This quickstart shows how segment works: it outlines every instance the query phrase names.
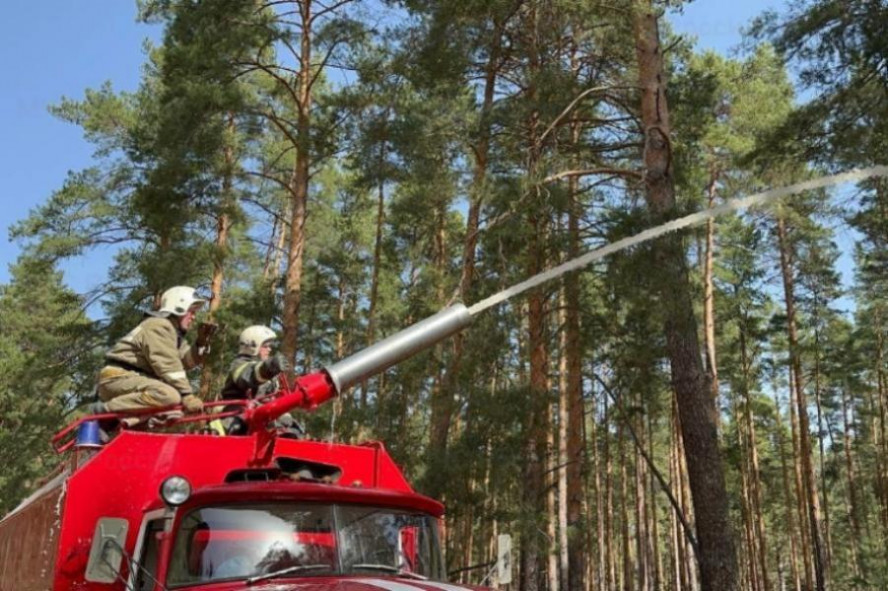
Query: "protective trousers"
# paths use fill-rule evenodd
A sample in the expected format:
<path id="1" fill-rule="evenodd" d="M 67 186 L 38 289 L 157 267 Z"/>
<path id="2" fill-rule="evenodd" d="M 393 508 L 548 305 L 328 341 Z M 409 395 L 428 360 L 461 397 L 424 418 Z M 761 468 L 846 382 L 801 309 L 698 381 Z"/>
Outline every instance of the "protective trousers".
<path id="1" fill-rule="evenodd" d="M 117 412 L 161 407 L 179 404 L 181 400 L 181 395 L 176 389 L 162 381 L 125 369 L 106 365 L 100 372 L 98 382 L 98 395 L 110 412 Z"/>

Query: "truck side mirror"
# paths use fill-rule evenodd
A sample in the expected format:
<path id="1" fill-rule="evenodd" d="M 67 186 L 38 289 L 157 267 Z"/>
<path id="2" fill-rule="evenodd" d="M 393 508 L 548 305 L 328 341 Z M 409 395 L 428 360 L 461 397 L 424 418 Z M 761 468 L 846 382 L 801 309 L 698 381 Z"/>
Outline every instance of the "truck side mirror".
<path id="1" fill-rule="evenodd" d="M 90 582 L 105 583 L 114 583 L 119 579 L 121 562 L 124 554 L 124 546 L 128 529 L 128 520 L 120 518 L 101 518 L 96 525 L 85 574 L 85 579 Z"/>
<path id="2" fill-rule="evenodd" d="M 497 583 L 500 585 L 506 585 L 512 582 L 512 542 L 511 535 L 507 534 L 499 534 L 497 540 L 497 561 L 496 565 L 497 577 Z"/>

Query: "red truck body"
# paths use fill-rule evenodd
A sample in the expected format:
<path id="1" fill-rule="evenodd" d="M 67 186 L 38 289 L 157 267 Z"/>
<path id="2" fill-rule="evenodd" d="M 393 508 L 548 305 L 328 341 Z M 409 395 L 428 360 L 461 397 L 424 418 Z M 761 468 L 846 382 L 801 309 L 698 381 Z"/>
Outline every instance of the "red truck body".
<path id="1" fill-rule="evenodd" d="M 441 518 L 443 505 L 414 492 L 381 443 L 349 445 L 275 438 L 270 454 L 258 460 L 254 457 L 257 436 L 237 437 L 132 432 L 124 431 L 103 448 L 85 458 L 82 451 L 74 451 L 64 471 L 0 522 L 0 589 L 4 591 L 51 590 L 109 590 L 109 584 L 87 582 L 84 577 L 97 520 L 101 517 L 118 517 L 130 522 L 125 547 L 132 556 L 136 549 L 145 515 L 164 508 L 158 492 L 163 481 L 172 475 L 186 477 L 195 491 L 180 511 L 199 502 L 236 502 L 242 499 L 287 500 L 357 503 L 413 509 Z M 275 478 L 280 458 L 337 467 L 342 472 L 335 484 L 283 481 Z M 258 475 L 272 478 L 267 481 L 242 481 Z M 206 588 L 234 588 L 230 582 Z M 125 568 L 122 577 L 130 577 Z M 125 588 L 120 582 L 114 588 Z"/>
<path id="2" fill-rule="evenodd" d="M 86 416 L 63 430 L 52 440 L 56 450 L 67 455 L 58 472 L 46 484 L 0 521 L 0 591 L 132 591 L 265 589 L 426 591 L 466 589 L 446 583 L 437 527 L 444 510 L 440 503 L 415 492 L 380 442 L 349 445 L 287 438 L 274 427 L 276 419 L 292 409 L 313 409 L 346 388 L 461 329 L 471 319 L 464 306 L 458 304 L 324 370 L 301 377 L 271 400 L 210 403 L 223 412 L 179 419 L 178 424 L 238 415 L 247 427 L 247 436 L 119 430 L 105 445 L 81 440 L 80 435 L 119 415 Z"/>

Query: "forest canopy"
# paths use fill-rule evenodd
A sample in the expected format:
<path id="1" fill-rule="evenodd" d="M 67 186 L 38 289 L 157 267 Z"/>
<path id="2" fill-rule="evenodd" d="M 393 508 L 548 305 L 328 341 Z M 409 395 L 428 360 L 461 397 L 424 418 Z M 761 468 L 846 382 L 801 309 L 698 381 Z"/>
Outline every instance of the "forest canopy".
<path id="1" fill-rule="evenodd" d="M 457 301 L 469 304 L 606 244 L 736 197 L 857 167 L 884 164 L 888 133 L 888 4 L 882 0 L 802 0 L 752 23 L 739 58 L 704 52 L 670 31 L 668 11 L 682 2 L 534 0 L 138 0 L 140 19 L 162 29 L 161 41 L 147 47 L 139 88 L 122 93 L 112 81 L 51 105 L 52 115 L 81 129 L 95 156 L 10 230 L 23 250 L 0 294 L 0 496 L 2 515 L 39 487 L 59 462 L 48 444 L 52 434 L 92 403 L 104 353 L 175 285 L 193 285 L 212 298 L 203 314 L 221 325 L 208 362 L 189 376 L 204 401 L 217 398 L 241 330 L 260 323 L 276 330 L 283 354 L 300 374 L 345 357 Z M 343 393 L 334 403 L 301 417 L 313 439 L 381 440 L 420 492 L 446 501 L 446 561 L 456 580 L 479 584 L 486 571 L 461 569 L 493 561 L 498 532 L 516 537 L 521 591 L 568 589 L 881 589 L 888 585 L 888 180 L 879 176 L 838 190 L 806 191 L 765 207 L 730 214 L 619 252 L 483 313 L 467 331 Z M 65 284 L 61 267 L 110 248 L 114 255 L 105 281 L 80 294 Z"/>

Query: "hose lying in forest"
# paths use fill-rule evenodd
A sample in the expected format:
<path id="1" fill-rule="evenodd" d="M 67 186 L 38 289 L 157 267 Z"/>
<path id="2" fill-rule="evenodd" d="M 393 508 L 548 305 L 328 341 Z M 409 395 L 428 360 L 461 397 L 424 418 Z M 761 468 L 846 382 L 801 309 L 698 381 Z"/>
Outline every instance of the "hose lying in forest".
<path id="1" fill-rule="evenodd" d="M 858 181 L 877 176 L 888 176 L 888 166 L 881 165 L 863 169 L 856 169 L 843 173 L 818 178 L 728 201 L 721 205 L 685 216 L 646 230 L 635 235 L 613 242 L 532 277 L 476 303 L 468 309 L 470 315 L 474 316 L 519 294 L 558 277 L 563 274 L 584 267 L 592 262 L 625 249 L 686 227 L 692 226 L 730 212 L 772 202 L 776 200 L 799 192 L 827 187 L 853 181 Z"/>

